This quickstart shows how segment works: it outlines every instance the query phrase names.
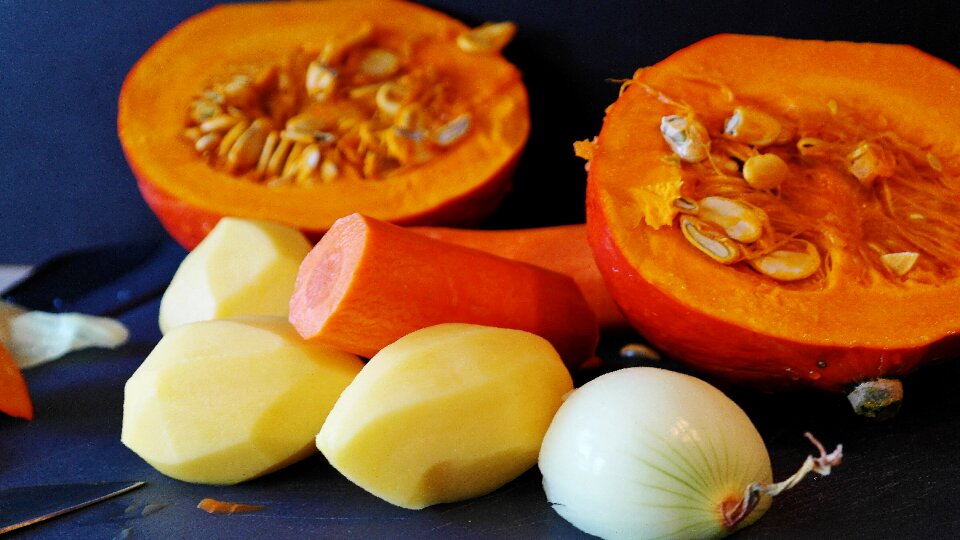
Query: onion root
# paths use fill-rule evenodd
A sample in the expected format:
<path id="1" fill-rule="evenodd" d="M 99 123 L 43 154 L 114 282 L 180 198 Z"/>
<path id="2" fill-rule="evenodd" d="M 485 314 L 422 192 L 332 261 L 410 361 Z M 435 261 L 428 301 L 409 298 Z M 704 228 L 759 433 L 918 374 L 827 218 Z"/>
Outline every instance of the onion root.
<path id="1" fill-rule="evenodd" d="M 838 445 L 832 452 L 827 453 L 823 445 L 810 433 L 806 431 L 805 435 L 818 450 L 820 455 L 816 458 L 809 454 L 801 467 L 794 474 L 783 481 L 771 484 L 754 482 L 748 485 L 742 498 L 738 501 L 728 501 L 722 505 L 721 510 L 725 527 L 731 531 L 752 512 L 759 502 L 762 495 L 776 496 L 798 484 L 811 470 L 823 476 L 829 475 L 833 466 L 840 465 L 842 458 L 842 445 Z"/>

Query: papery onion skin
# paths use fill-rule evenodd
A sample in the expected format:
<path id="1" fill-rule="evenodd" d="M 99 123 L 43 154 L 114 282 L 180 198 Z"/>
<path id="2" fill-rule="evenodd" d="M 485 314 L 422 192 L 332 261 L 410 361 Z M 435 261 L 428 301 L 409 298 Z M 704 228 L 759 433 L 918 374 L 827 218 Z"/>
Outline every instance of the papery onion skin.
<path id="1" fill-rule="evenodd" d="M 726 528 L 722 512 L 723 504 L 737 504 L 750 482 L 772 482 L 771 460 L 761 437 L 743 410 L 720 391 L 698 378 L 658 368 L 640 367 L 623 369 L 600 376 L 572 392 L 556 414 L 541 446 L 539 465 L 547 498 L 560 515 L 582 531 L 608 539 L 689 538 L 720 538 L 759 519 L 769 506 L 772 498 L 764 496 L 751 514 L 733 529 Z"/>

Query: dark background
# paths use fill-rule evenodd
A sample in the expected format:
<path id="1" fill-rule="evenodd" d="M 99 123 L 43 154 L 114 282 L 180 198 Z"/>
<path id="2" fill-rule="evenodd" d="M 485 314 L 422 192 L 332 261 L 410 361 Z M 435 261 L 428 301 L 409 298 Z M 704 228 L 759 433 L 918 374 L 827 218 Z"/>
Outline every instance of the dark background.
<path id="1" fill-rule="evenodd" d="M 0 0 L 0 263 L 33 264 L 63 250 L 130 239 L 159 237 L 165 233 L 141 200 L 117 142 L 115 123 L 117 96 L 125 74 L 146 49 L 181 20 L 213 4 L 200 0 L 79 2 L 72 0 Z M 769 34 L 792 37 L 909 43 L 955 64 L 960 64 L 960 44 L 957 40 L 958 11 L 953 2 L 727 1 L 509 1 L 437 0 L 424 2 L 474 25 L 489 20 L 514 20 L 521 30 L 505 54 L 522 69 L 531 97 L 533 131 L 517 175 L 514 193 L 486 226 L 502 228 L 582 221 L 584 177 L 581 161 L 572 155 L 571 142 L 598 133 L 605 107 L 615 99 L 618 86 L 609 79 L 621 79 L 695 41 L 718 32 Z"/>

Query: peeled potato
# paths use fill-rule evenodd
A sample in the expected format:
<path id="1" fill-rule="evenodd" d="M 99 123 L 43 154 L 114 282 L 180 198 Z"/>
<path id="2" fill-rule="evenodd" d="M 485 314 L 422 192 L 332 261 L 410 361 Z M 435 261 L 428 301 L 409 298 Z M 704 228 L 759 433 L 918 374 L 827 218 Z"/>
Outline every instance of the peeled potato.
<path id="1" fill-rule="evenodd" d="M 161 473 L 183 481 L 210 484 L 233 484 L 271 472 L 314 453 L 314 438 L 337 399 L 364 364 L 355 356 L 323 345 L 306 343 L 284 318 L 258 318 L 206 321 L 180 326 L 167 333 L 126 384 L 121 441 Z"/>
<path id="2" fill-rule="evenodd" d="M 177 326 L 190 322 L 246 315 L 287 316 L 289 302 L 300 263 L 313 246 L 298 230 L 271 222 L 223 217 L 200 244 L 184 258 L 162 299 L 159 312 L 159 327 L 164 333 Z"/>
<path id="3" fill-rule="evenodd" d="M 544 339 L 527 332 L 465 324 L 443 324 L 413 332 L 378 352 L 340 397 L 316 439 L 317 446 L 332 465 L 358 486 L 395 505 L 413 509 L 480 496 L 500 487 L 535 465 L 542 439 L 564 395 L 572 389 L 571 377 L 554 348 Z"/>

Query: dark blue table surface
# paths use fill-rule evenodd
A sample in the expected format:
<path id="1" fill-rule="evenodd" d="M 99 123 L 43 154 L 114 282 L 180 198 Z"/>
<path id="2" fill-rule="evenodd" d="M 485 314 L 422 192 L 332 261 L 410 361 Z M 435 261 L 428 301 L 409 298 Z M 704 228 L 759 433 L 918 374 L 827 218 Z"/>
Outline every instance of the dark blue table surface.
<path id="1" fill-rule="evenodd" d="M 130 538 L 578 538 L 582 535 L 557 516 L 545 501 L 536 468 L 490 496 L 414 512 L 391 507 L 343 480 L 319 455 L 270 476 L 235 487 L 197 486 L 160 476 L 119 442 L 123 384 L 159 340 L 156 299 L 119 316 L 132 330 L 131 342 L 117 351 L 87 350 L 26 372 L 38 415 L 32 423 L 0 416 L 0 488 L 70 481 L 147 480 L 148 487 L 10 537 L 108 539 L 130 534 Z M 134 239 L 164 239 L 165 235 L 138 195 L 115 136 L 116 97 L 125 72 L 152 43 L 182 19 L 205 8 L 205 1 L 95 2 L 0 0 L 0 262 L 34 264 L 64 250 Z M 468 22 L 509 19 L 519 22 L 520 32 L 506 53 L 523 71 L 532 98 L 533 132 L 516 177 L 516 189 L 486 226 L 505 227 L 577 222 L 583 219 L 583 166 L 570 150 L 572 142 L 598 132 L 604 107 L 616 98 L 617 80 L 701 38 L 720 31 L 908 43 L 960 65 L 955 27 L 959 17 L 953 2 L 812 1 L 534 2 L 426 1 Z M 782 496 L 760 522 L 736 535 L 740 538 L 960 538 L 960 399 L 955 389 L 960 362 L 927 367 L 906 379 L 906 404 L 895 419 L 879 424 L 854 417 L 842 396 L 819 394 L 765 394 L 737 388 L 726 388 L 755 421 L 769 447 L 776 477 L 790 475 L 811 449 L 801 433 L 812 430 L 828 445 L 843 442 L 848 457 L 832 476 L 810 480 Z M 155 257 L 113 287 L 93 293 L 74 307 L 98 312 L 130 290 L 166 281 L 184 253 L 167 242 Z M 213 517 L 194 508 L 203 497 L 265 505 L 260 513 Z M 603 355 L 612 367 L 624 364 L 615 354 L 620 345 L 640 339 L 628 333 L 603 337 Z"/>

